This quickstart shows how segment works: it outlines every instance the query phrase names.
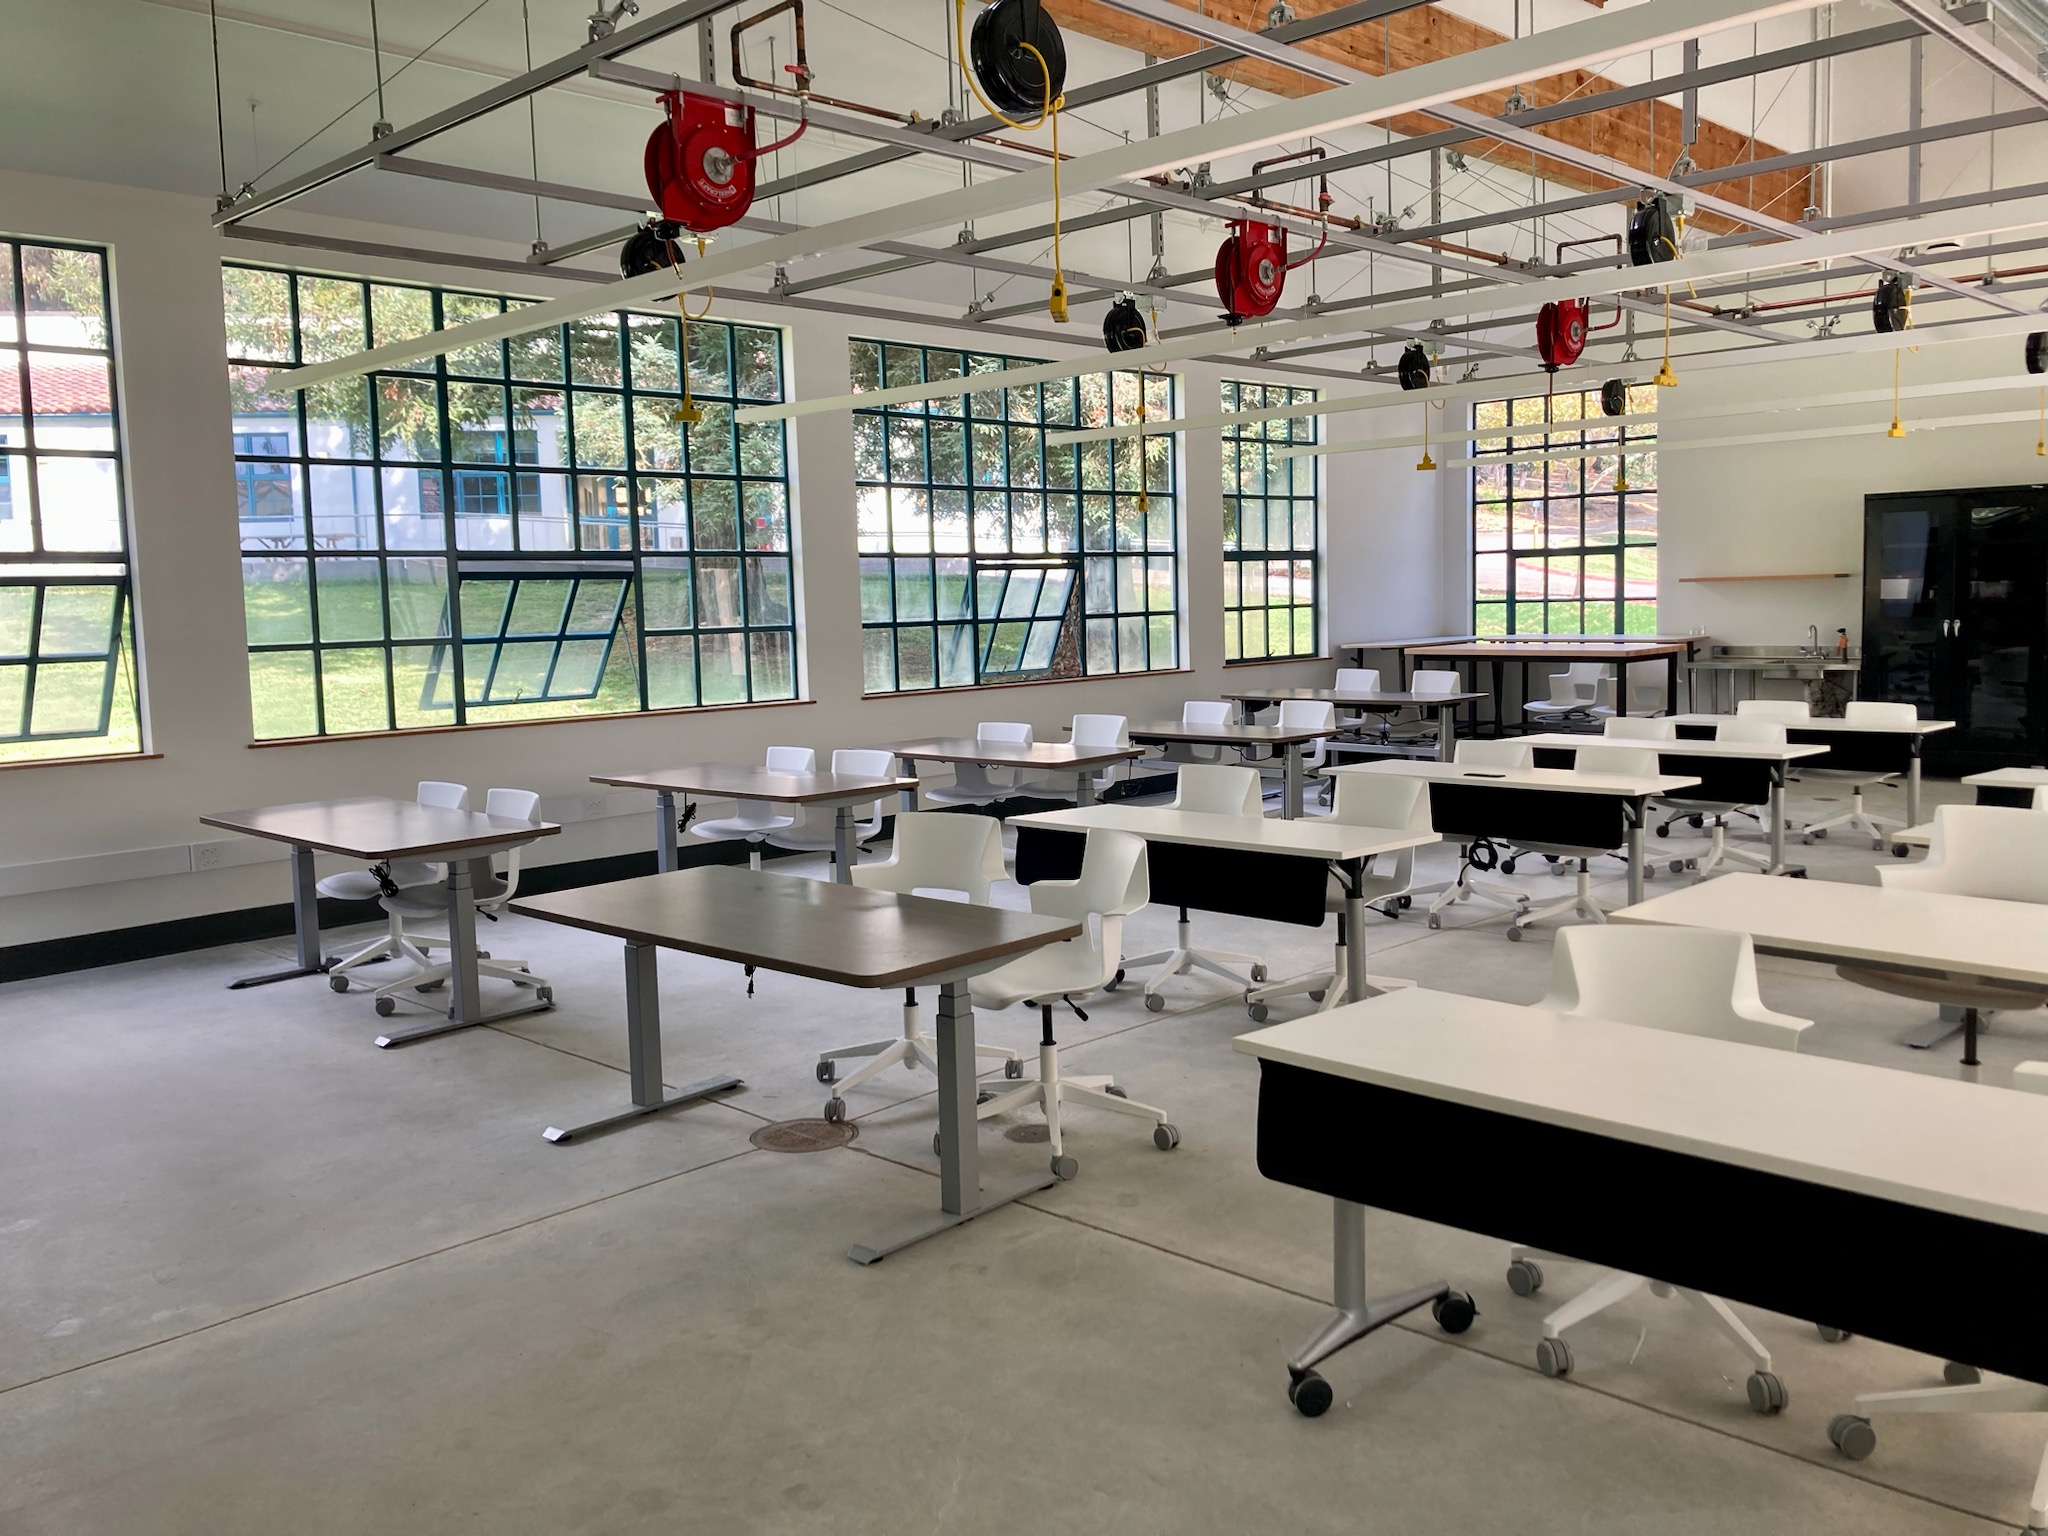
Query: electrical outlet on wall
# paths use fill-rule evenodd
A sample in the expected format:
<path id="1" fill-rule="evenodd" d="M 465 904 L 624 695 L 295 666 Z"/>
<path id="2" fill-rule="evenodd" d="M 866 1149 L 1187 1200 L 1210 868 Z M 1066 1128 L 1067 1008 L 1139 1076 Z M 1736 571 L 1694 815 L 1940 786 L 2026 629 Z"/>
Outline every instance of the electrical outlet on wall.
<path id="1" fill-rule="evenodd" d="M 581 814 L 582 819 L 588 821 L 602 819 L 608 815 L 608 796 L 603 794 L 583 796 Z"/>
<path id="2" fill-rule="evenodd" d="M 224 846 L 220 841 L 191 845 L 191 864 L 194 871 L 214 870 L 222 866 Z"/>

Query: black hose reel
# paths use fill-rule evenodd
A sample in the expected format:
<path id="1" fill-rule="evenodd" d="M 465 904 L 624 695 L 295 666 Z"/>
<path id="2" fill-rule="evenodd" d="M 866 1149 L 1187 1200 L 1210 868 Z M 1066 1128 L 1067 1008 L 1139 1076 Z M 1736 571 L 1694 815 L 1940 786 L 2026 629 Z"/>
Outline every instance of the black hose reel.
<path id="1" fill-rule="evenodd" d="M 1631 266 L 1643 266 L 1675 260 L 1678 255 L 1678 222 L 1667 194 L 1654 191 L 1641 200 L 1631 212 L 1628 222 L 1628 252 Z"/>
<path id="2" fill-rule="evenodd" d="M 1432 375 L 1432 364 L 1424 346 L 1419 342 L 1413 342 L 1405 349 L 1397 364 L 1397 377 L 1400 387 L 1405 391 L 1419 390 L 1429 387 Z"/>
<path id="3" fill-rule="evenodd" d="M 682 232 L 679 224 L 672 220 L 654 219 L 636 228 L 621 247 L 619 262 L 622 276 L 629 278 L 641 276 L 657 270 L 679 267 L 684 258 L 677 242 Z"/>
<path id="4" fill-rule="evenodd" d="M 972 67 L 985 95 L 1002 111 L 1021 116 L 1038 115 L 1063 92 L 1067 63 L 1060 31 L 1038 0 L 995 0 L 975 20 L 968 43 Z M 1044 58 L 1044 68 L 1033 54 L 1031 48 Z"/>
<path id="5" fill-rule="evenodd" d="M 1627 413 L 1629 382 L 1619 378 L 1605 380 L 1600 388 L 1599 397 L 1602 414 L 1608 417 L 1617 417 Z"/>
<path id="6" fill-rule="evenodd" d="M 1125 292 L 1116 296 L 1103 320 L 1102 331 L 1107 350 L 1114 353 L 1141 349 L 1147 345 L 1149 338 L 1145 320 L 1138 307 L 1135 293 Z"/>
<path id="7" fill-rule="evenodd" d="M 1879 280 L 1872 303 L 1874 329 L 1880 333 L 1899 333 L 1912 327 L 1911 291 L 1903 275 L 1892 271 Z"/>

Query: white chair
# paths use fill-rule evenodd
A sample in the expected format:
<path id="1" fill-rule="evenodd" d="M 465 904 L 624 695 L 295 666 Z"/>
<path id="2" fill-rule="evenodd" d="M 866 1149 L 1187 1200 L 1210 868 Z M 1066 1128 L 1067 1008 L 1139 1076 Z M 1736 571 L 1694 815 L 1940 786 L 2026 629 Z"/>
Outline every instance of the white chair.
<path id="1" fill-rule="evenodd" d="M 1390 721 L 1401 712 L 1399 706 L 1369 711 L 1355 708 L 1339 710 L 1337 717 L 1338 724 L 1347 736 L 1384 741 L 1388 737 Z M 1381 691 L 1381 675 L 1378 669 L 1360 668 L 1339 668 L 1333 691 L 1354 694 L 1373 694 Z"/>
<path id="2" fill-rule="evenodd" d="M 975 807 L 986 806 L 1018 792 L 1018 777 L 1014 770 L 997 769 L 975 762 L 954 763 L 954 782 L 950 785 L 924 790 L 922 794 L 925 804 Z M 1030 746 L 1033 742 L 1033 729 L 1028 723 L 982 721 L 976 726 L 976 741 L 1009 746 Z"/>
<path id="3" fill-rule="evenodd" d="M 367 870 L 340 872 L 317 881 L 316 890 L 319 895 L 347 901 L 381 900 L 388 891 L 431 884 L 442 878 L 442 865 L 433 862 L 401 861 Z M 354 951 L 328 968 L 329 985 L 334 992 L 348 992 L 350 971 L 391 958 L 408 958 L 422 970 L 432 963 L 425 951 L 435 947 L 445 947 L 446 941 L 432 935 L 407 934 L 400 917 L 387 911 L 387 931 L 383 936 Z M 423 807 L 466 811 L 469 791 L 466 785 L 443 781 L 418 781 L 415 800 Z"/>
<path id="4" fill-rule="evenodd" d="M 1669 741 L 1677 739 L 1677 723 L 1669 718 L 1655 718 L 1637 715 L 1614 715 L 1603 720 L 1603 737 L 1612 740 L 1634 740 Z"/>
<path id="5" fill-rule="evenodd" d="M 1332 776 L 1335 790 L 1330 819 L 1348 825 L 1426 832 L 1431 830 L 1428 782 L 1422 779 L 1348 773 Z M 1348 988 L 1348 945 L 1352 938 L 1346 931 L 1347 892 L 1334 870 L 1328 878 L 1325 910 L 1338 916 L 1332 969 L 1254 990 L 1247 995 L 1247 1010 L 1253 1022 L 1265 1022 L 1273 999 L 1306 993 L 1324 1012 L 1346 1000 Z M 1398 903 L 1407 897 L 1412 877 L 1414 848 L 1374 858 L 1370 871 L 1359 877 L 1359 895 L 1390 919 L 1398 916 Z M 1378 991 L 1413 983 L 1368 975 L 1368 984 Z"/>
<path id="6" fill-rule="evenodd" d="M 1866 787 L 1896 785 L 1899 776 L 1894 772 L 1819 767 L 1801 767 L 1801 780 L 1835 780 L 1849 784 L 1851 799 L 1850 809 L 1832 817 L 1807 823 L 1803 830 L 1803 840 L 1809 844 L 1839 825 L 1871 837 L 1873 849 L 1882 850 L 1886 845 L 1885 829 L 1903 827 L 1903 820 L 1872 815 L 1865 811 L 1863 797 Z M 1844 720 L 1856 723 L 1911 725 L 1919 719 L 1914 705 L 1905 702 L 1851 701 L 1846 706 Z"/>
<path id="7" fill-rule="evenodd" d="M 1528 909 L 1530 897 L 1520 890 L 1474 877 L 1470 844 L 1461 845 L 1459 872 L 1452 882 L 1417 894 L 1436 894 L 1427 914 L 1428 927 L 1441 929 L 1443 909 L 1453 903 L 1477 896 L 1510 908 L 1519 913 Z M 1534 748 L 1518 740 L 1470 739 L 1458 742 L 1454 761 L 1461 767 L 1523 769 L 1533 767 Z"/>
<path id="8" fill-rule="evenodd" d="M 1280 701 L 1276 724 L 1287 729 L 1327 729 L 1334 732 L 1337 726 L 1335 706 L 1328 701 L 1289 699 Z M 1305 784 L 1309 776 L 1317 774 L 1328 760 L 1329 737 L 1317 737 L 1303 753 L 1301 763 Z M 1285 778 L 1284 760 L 1275 755 L 1260 757 L 1257 765 L 1263 779 L 1272 781 L 1273 788 L 1263 789 L 1262 794 L 1284 794 Z M 1322 780 L 1321 794 L 1326 804 L 1330 793 L 1330 781 Z"/>
<path id="9" fill-rule="evenodd" d="M 505 850 L 503 872 L 495 872 L 488 881 L 479 880 L 471 893 L 477 916 L 494 920 L 514 897 L 518 889 L 521 848 Z M 448 894 L 445 882 L 399 889 L 398 894 L 381 898 L 381 905 L 396 920 L 446 917 Z M 429 965 L 404 978 L 380 988 L 373 994 L 375 1011 L 381 1016 L 392 1016 L 400 997 L 407 991 L 422 993 L 441 988 L 452 975 L 452 953 L 449 961 Z M 479 948 L 475 962 L 476 975 L 511 981 L 517 986 L 534 988 L 541 1002 L 553 1001 L 553 990 L 547 979 L 533 975 L 524 961 L 496 957 Z M 522 789 L 492 788 L 486 792 L 485 814 L 495 818 L 532 824 L 537 822 L 538 793 Z M 441 939 L 433 947 L 448 948 L 448 940 Z"/>
<path id="10" fill-rule="evenodd" d="M 814 810 L 802 807 L 792 824 L 768 833 L 765 840 L 769 845 L 793 851 L 825 852 L 836 863 L 836 808 Z M 834 749 L 830 760 L 832 774 L 859 777 L 887 777 L 895 775 L 894 754 L 880 749 Z M 883 803 L 879 797 L 873 802 L 851 808 L 856 818 L 852 831 L 853 854 L 857 861 L 860 845 L 880 834 L 884 817 Z"/>
<path id="11" fill-rule="evenodd" d="M 779 813 L 772 802 L 742 800 L 736 802 L 735 814 L 729 817 L 691 822 L 689 835 L 714 841 L 743 840 L 748 844 L 749 868 L 758 871 L 761 866 L 761 846 L 771 833 L 794 826 L 795 815 Z M 812 748 L 775 746 L 767 749 L 763 765 L 770 772 L 798 775 L 815 773 L 816 755 Z"/>
<path id="12" fill-rule="evenodd" d="M 857 865 L 851 871 L 852 884 L 869 889 L 931 896 L 955 892 L 969 904 L 989 905 L 991 885 L 1005 876 L 1000 821 L 987 816 L 919 811 L 896 813 L 891 856 L 886 860 Z M 815 1074 L 820 1084 L 838 1084 L 823 1113 L 827 1121 L 845 1119 L 844 1094 L 897 1062 L 913 1072 L 920 1066 L 936 1075 L 936 1040 L 922 1031 L 916 989 L 905 989 L 902 1036 L 821 1052 Z M 1004 1060 L 1006 1077 L 1021 1077 L 1021 1060 L 1017 1051 L 977 1041 L 975 1054 Z M 863 1057 L 874 1058 L 842 1082 L 838 1082 L 838 1061 Z"/>
<path id="13" fill-rule="evenodd" d="M 1611 682 L 1608 665 L 1600 662 L 1575 662 L 1549 677 L 1549 692 L 1547 698 L 1524 702 L 1524 714 L 1531 718 L 1555 728 L 1571 725 L 1583 726 L 1598 718 L 1614 713 L 1611 703 L 1603 702 L 1603 685 Z"/>
<path id="14" fill-rule="evenodd" d="M 1592 923 L 1605 924 L 1607 912 L 1620 905 L 1595 898 L 1591 889 L 1590 860 L 1615 851 L 1607 848 L 1560 844 L 1520 843 L 1517 849 L 1576 863 L 1573 895 L 1539 907 L 1525 907 L 1513 916 L 1506 937 L 1519 942 L 1529 924 L 1558 916 L 1574 916 Z M 1652 748 L 1605 743 L 1593 741 L 1576 749 L 1574 768 L 1577 772 L 1654 777 L 1659 771 L 1659 754 Z"/>
<path id="15" fill-rule="evenodd" d="M 1201 950 L 1193 945 L 1188 908 L 1179 908 L 1175 948 L 1129 959 L 1124 965 L 1132 970 L 1156 964 L 1158 968 L 1143 987 L 1144 1007 L 1153 1012 L 1163 1011 L 1167 1004 L 1159 989 L 1168 978 L 1201 970 L 1223 978 L 1240 990 L 1268 978 L 1265 966 L 1255 957 L 1238 953 Z M 1259 775 L 1245 766 L 1188 764 L 1182 767 L 1171 809 L 1248 817 L 1263 816 Z M 1232 965 L 1249 967 L 1249 977 L 1232 969 Z"/>
<path id="16" fill-rule="evenodd" d="M 1128 747 L 1127 716 L 1119 714 L 1077 714 L 1072 717 L 1070 739 L 1073 746 L 1082 749 Z M 1033 798 L 1072 802 L 1078 800 L 1078 787 L 1075 773 L 1061 772 L 1020 781 L 1013 792 Z M 1130 763 L 1120 761 L 1091 774 L 1092 793 L 1098 798 L 1115 783 L 1129 775 Z"/>
<path id="17" fill-rule="evenodd" d="M 1170 743 L 1165 746 L 1159 757 L 1147 759 L 1148 763 L 1168 768 L 1185 763 L 1218 764 L 1225 762 L 1227 754 L 1234 756 L 1226 746 L 1192 743 Z M 1180 722 L 1185 726 L 1210 726 L 1231 724 L 1237 708 L 1228 701 L 1194 700 L 1184 702 Z"/>
<path id="18" fill-rule="evenodd" d="M 1658 836 L 1666 836 L 1671 826 L 1683 819 L 1707 831 L 1710 841 L 1706 854 L 1671 860 L 1671 873 L 1695 872 L 1705 877 L 1724 863 L 1744 865 L 1767 874 L 1772 867 L 1769 857 L 1728 845 L 1728 817 L 1739 814 L 1760 821 L 1769 810 L 1733 801 L 1699 799 L 1683 791 L 1675 795 L 1658 797 L 1657 804 L 1675 813 L 1657 827 Z M 1752 715 L 1721 719 L 1715 725 L 1715 740 L 1780 745 L 1786 740 L 1784 723 L 1767 717 Z"/>
<path id="19" fill-rule="evenodd" d="M 1829 1439 L 1845 1456 L 1858 1461 L 1868 1458 L 1876 1449 L 1876 1435 L 1870 1416 L 1888 1414 L 2048 1413 L 2048 1386 L 2011 1378 L 1984 1383 L 1976 1367 L 1953 1361 L 1944 1363 L 1943 1376 L 1948 1385 L 1862 1394 L 1855 1399 L 1855 1413 L 1834 1416 L 1828 1424 Z M 2044 1451 L 2029 1501 L 2028 1521 L 2020 1536 L 2048 1536 L 2048 1451 Z M 2048 1093 L 2048 1061 L 2028 1061 L 2015 1067 L 2010 1086 L 2021 1091 Z"/>
<path id="20" fill-rule="evenodd" d="M 1762 1047 L 1795 1050 L 1811 1022 L 1767 1009 L 1759 997 L 1752 940 L 1744 933 L 1670 927 L 1570 928 L 1557 934 L 1550 991 L 1538 1007 L 1579 1016 Z M 1563 1376 L 1572 1370 L 1575 1356 L 1563 1332 L 1648 1285 L 1658 1295 L 1677 1295 L 1704 1313 L 1751 1360 L 1753 1371 L 1746 1384 L 1750 1406 L 1759 1413 L 1778 1413 L 1788 1400 L 1782 1383 L 1773 1373 L 1771 1355 L 1721 1298 L 1637 1276 L 1608 1270 L 1587 1289 L 1544 1318 L 1536 1363 L 1546 1376 Z M 1556 1257 L 1518 1246 L 1511 1251 L 1507 1282 L 1517 1296 L 1533 1295 L 1545 1280 L 1539 1260 Z"/>
<path id="21" fill-rule="evenodd" d="M 1029 1103 L 1041 1107 L 1049 1132 L 1052 1171 L 1062 1180 L 1075 1177 L 1079 1164 L 1063 1152 L 1063 1106 L 1077 1102 L 1154 1122 L 1153 1141 L 1161 1151 L 1174 1149 L 1181 1137 L 1162 1110 L 1130 1100 L 1108 1076 L 1062 1077 L 1052 1020 L 1054 1007 L 1064 1001 L 1084 1023 L 1087 1017 L 1075 1000 L 1105 988 L 1118 968 L 1124 917 L 1148 903 L 1149 889 L 1144 840 L 1127 832 L 1088 831 L 1081 870 L 1076 880 L 1037 882 L 1030 887 L 1031 911 L 1081 922 L 1083 935 L 1038 949 L 971 981 L 973 1006 L 995 1009 L 1023 1001 L 1041 1010 L 1037 1080 L 992 1096 L 978 1107 L 978 1119 L 988 1119 Z"/>
<path id="22" fill-rule="evenodd" d="M 1737 717 L 1756 717 L 1788 723 L 1806 722 L 1812 719 L 1810 707 L 1805 700 L 1790 700 L 1752 698 L 1738 701 L 1736 711 Z"/>
<path id="23" fill-rule="evenodd" d="M 1418 669 L 1410 674 L 1408 692 L 1419 695 L 1444 695 L 1463 691 L 1463 677 L 1454 669 Z M 1436 741 L 1438 732 L 1433 708 L 1428 710 L 1390 724 L 1404 732 L 1400 739 L 1409 742 Z"/>

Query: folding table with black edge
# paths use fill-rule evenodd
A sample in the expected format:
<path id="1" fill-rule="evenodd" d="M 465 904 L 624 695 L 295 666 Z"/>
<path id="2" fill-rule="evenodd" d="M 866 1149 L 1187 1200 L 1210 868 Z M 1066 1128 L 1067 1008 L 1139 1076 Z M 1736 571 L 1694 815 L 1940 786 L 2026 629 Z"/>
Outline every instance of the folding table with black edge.
<path id="1" fill-rule="evenodd" d="M 1181 908 L 1183 924 L 1190 909 L 1320 928 L 1326 918 L 1327 879 L 1333 871 L 1346 892 L 1343 935 L 1347 948 L 1347 984 L 1353 997 L 1370 995 L 1359 881 L 1376 855 L 1435 842 L 1437 833 L 1353 825 L 1322 816 L 1289 822 L 1267 818 L 1183 811 L 1168 807 L 1100 805 L 1009 817 L 1017 832 L 1015 866 L 1019 884 L 1078 876 L 1089 830 L 1124 831 L 1147 840 L 1151 901 Z"/>
<path id="2" fill-rule="evenodd" d="M 1406 654 L 1410 662 L 1432 659 L 1451 661 L 1454 668 L 1469 661 L 1473 669 L 1473 686 L 1477 687 L 1476 669 L 1482 661 L 1490 666 L 1495 707 L 1495 735 L 1506 735 L 1505 667 L 1510 662 L 1520 665 L 1521 705 L 1529 704 L 1528 676 L 1530 664 L 1594 662 L 1616 667 L 1618 712 L 1626 715 L 1626 668 L 1633 663 L 1663 660 L 1667 670 L 1666 709 L 1675 709 L 1679 697 L 1680 659 L 1688 657 L 1697 641 L 1692 638 L 1657 640 L 1630 637 L 1541 640 L 1535 637 L 1510 636 L 1459 644 L 1428 643 L 1410 647 Z"/>
<path id="3" fill-rule="evenodd" d="M 1230 723 L 1211 725 L 1190 725 L 1177 720 L 1131 722 L 1126 729 L 1131 741 L 1145 745 L 1213 745 L 1234 748 L 1270 747 L 1280 753 L 1284 761 L 1283 820 L 1301 817 L 1303 802 L 1304 751 L 1309 742 L 1338 735 L 1337 727 L 1299 727 Z"/>
<path id="4" fill-rule="evenodd" d="M 592 775 L 590 782 L 655 792 L 656 856 L 658 873 L 677 868 L 679 823 L 675 808 L 677 794 L 834 808 L 835 814 L 835 881 L 848 885 L 856 855 L 853 843 L 853 807 L 882 799 L 888 792 L 905 790 L 906 780 L 899 778 L 834 773 L 788 774 L 750 765 L 711 763 L 617 775 Z"/>
<path id="5" fill-rule="evenodd" d="M 937 1046 L 941 1210 L 875 1242 L 853 1246 L 848 1257 L 865 1264 L 1057 1182 L 1048 1165 L 1035 1175 L 984 1188 L 980 1179 L 973 1019 L 968 980 L 1024 953 L 1082 934 L 1078 923 L 1027 913 L 775 875 L 728 866 L 703 866 L 514 901 L 515 913 L 623 939 L 632 1108 L 577 1126 L 547 1128 L 544 1138 L 557 1144 L 630 1123 L 741 1086 L 740 1077 L 723 1075 L 664 1092 L 656 955 L 667 948 L 864 990 L 938 985 Z"/>
<path id="6" fill-rule="evenodd" d="M 1661 772 L 1695 777 L 1698 786 L 1687 797 L 1703 801 L 1765 806 L 1770 850 L 1770 874 L 1805 875 L 1805 867 L 1786 862 L 1784 791 L 1791 762 L 1821 755 L 1827 748 L 1815 743 L 1769 743 L 1690 738 L 1681 743 L 1649 739 L 1596 737 L 1549 731 L 1520 738 L 1533 747 L 1536 767 L 1574 767 L 1577 748 L 1591 744 L 1656 750 Z"/>
<path id="7" fill-rule="evenodd" d="M 1363 1210 L 1367 1206 L 1535 1247 L 1815 1322 L 1828 1338 L 1851 1332 L 2035 1382 L 2048 1382 L 2048 1333 L 1997 1300 L 1997 1276 L 2037 1274 L 2048 1259 L 2048 1163 L 2028 1152 L 2048 1144 L 2048 1099 L 1959 1081 L 1419 989 L 1407 989 L 1238 1037 L 1235 1048 L 1260 1060 L 1257 1154 L 1262 1175 L 1333 1199 L 1338 1312 L 1289 1364 L 1291 1400 L 1312 1417 L 1333 1400 L 1315 1365 L 1399 1314 L 1451 1293 L 1444 1281 L 1376 1303 L 1363 1295 Z M 1733 875 L 1695 890 L 1746 880 L 1786 894 L 1820 887 Z"/>
<path id="8" fill-rule="evenodd" d="M 1245 724 L 1254 723 L 1254 715 L 1261 708 L 1291 700 L 1327 701 L 1339 709 L 1356 709 L 1393 712 L 1405 708 L 1436 711 L 1438 722 L 1437 759 L 1448 762 L 1456 735 L 1456 709 L 1486 698 L 1482 693 L 1419 694 L 1410 692 L 1353 692 L 1334 689 L 1288 688 L 1249 692 L 1227 692 L 1221 697 L 1240 704 Z M 1471 722 L 1476 735 L 1476 712 Z"/>
<path id="9" fill-rule="evenodd" d="M 2036 790 L 2048 785 L 2048 769 L 2028 767 L 2005 767 L 1963 776 L 1961 782 L 1974 788 L 1976 805 L 2028 809 L 2034 808 Z M 1927 847 L 1932 843 L 1932 820 L 1925 823 L 1917 823 L 1892 835 L 1894 853 L 1906 847 Z"/>
<path id="10" fill-rule="evenodd" d="M 1144 756 L 1142 748 L 1132 744 L 1080 748 L 1064 743 L 1013 743 L 966 738 L 932 738 L 886 743 L 877 748 L 895 754 L 901 775 L 910 782 L 902 791 L 901 809 L 914 812 L 918 807 L 916 763 L 926 761 L 954 764 L 968 762 L 1031 773 L 1074 773 L 1078 805 L 1094 803 L 1094 774 L 1101 769 Z"/>
<path id="11" fill-rule="evenodd" d="M 1784 720 L 1788 742 L 1819 743 L 1829 748 L 1826 756 L 1807 765 L 1815 768 L 1861 770 L 1906 774 L 1907 807 L 1905 819 L 1908 827 L 1920 824 L 1922 749 L 1926 736 L 1954 728 L 1954 721 L 1922 720 L 1908 724 L 1815 717 L 1807 720 Z M 1690 713 L 1674 716 L 1680 739 L 1710 738 L 1718 724 L 1730 716 Z"/>
<path id="12" fill-rule="evenodd" d="M 551 1007 L 551 996 L 540 989 L 517 1005 L 482 1013 L 477 970 L 474 895 L 478 883 L 491 880 L 490 858 L 495 854 L 559 833 L 560 826 L 435 807 L 383 797 L 360 797 L 201 815 L 202 824 L 290 845 L 298 966 L 289 970 L 243 978 L 229 984 L 236 989 L 327 972 L 330 964 L 320 946 L 314 853 L 340 854 L 371 866 L 409 860 L 446 862 L 451 969 L 447 1022 L 377 1037 L 378 1047 L 395 1046 Z"/>
<path id="13" fill-rule="evenodd" d="M 1492 768 L 1407 759 L 1388 759 L 1326 768 L 1324 774 L 1375 773 L 1428 779 L 1434 834 L 1442 840 L 1467 843 L 1483 838 L 1498 842 L 1548 844 L 1626 850 L 1628 901 L 1641 901 L 1646 854 L 1643 837 L 1649 799 L 1694 787 L 1700 780 L 1689 775 L 1629 776 L 1549 768 Z"/>

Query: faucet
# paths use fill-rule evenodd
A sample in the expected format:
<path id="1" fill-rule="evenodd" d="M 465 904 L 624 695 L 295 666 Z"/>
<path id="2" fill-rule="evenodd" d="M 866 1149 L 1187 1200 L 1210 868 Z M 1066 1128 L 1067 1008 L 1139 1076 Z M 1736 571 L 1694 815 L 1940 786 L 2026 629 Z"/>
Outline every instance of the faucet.
<path id="1" fill-rule="evenodd" d="M 1809 624 L 1809 645 L 1806 652 L 1807 655 L 1817 656 L 1822 654 L 1818 628 L 1817 624 Z"/>

